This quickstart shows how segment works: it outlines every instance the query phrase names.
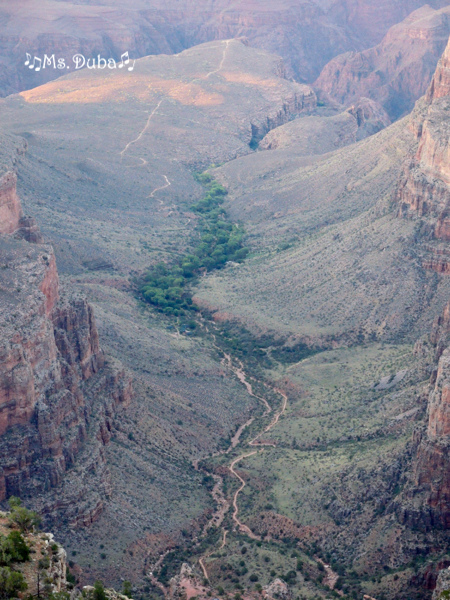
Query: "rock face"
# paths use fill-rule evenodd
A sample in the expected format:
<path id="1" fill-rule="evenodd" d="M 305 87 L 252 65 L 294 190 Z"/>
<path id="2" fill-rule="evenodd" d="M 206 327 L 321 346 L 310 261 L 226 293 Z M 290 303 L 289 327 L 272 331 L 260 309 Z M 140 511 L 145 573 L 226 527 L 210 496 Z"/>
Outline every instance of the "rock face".
<path id="1" fill-rule="evenodd" d="M 42 583 L 46 581 L 48 593 L 58 593 L 67 590 L 67 554 L 64 548 L 60 544 L 55 541 L 53 534 L 40 532 L 29 532 L 23 534 L 26 543 L 32 550 L 30 561 L 14 564 L 14 570 L 21 572 L 25 579 L 27 586 L 27 595 L 36 596 L 40 593 L 42 598 L 43 587 Z M 8 513 L 0 513 L 0 535 L 7 535 L 11 532 Z M 38 581 L 40 581 L 40 587 L 38 590 Z"/>
<path id="2" fill-rule="evenodd" d="M 310 156 L 324 154 L 346 145 L 352 144 L 381 130 L 390 124 L 390 119 L 382 107 L 373 101 L 363 98 L 343 112 L 326 118 L 319 116 L 309 116 L 291 120 L 286 124 L 270 131 L 259 143 L 259 150 L 289 149 L 297 155 Z"/>
<path id="3" fill-rule="evenodd" d="M 358 141 L 376 133 L 391 124 L 389 116 L 384 109 L 378 102 L 362 97 L 346 111 L 355 118 L 358 128 L 356 136 L 356 141 Z"/>
<path id="4" fill-rule="evenodd" d="M 274 113 L 267 116 L 260 120 L 254 120 L 251 125 L 252 137 L 250 143 L 251 147 L 265 137 L 267 133 L 285 124 L 293 117 L 304 111 L 308 111 L 314 109 L 316 105 L 316 97 L 313 91 L 308 88 L 304 88 L 292 93 L 286 100 L 282 108 Z"/>
<path id="5" fill-rule="evenodd" d="M 14 0 L 3 0 L 1 10 L 3 31 L 0 36 L 0 53 L 5 60 L 0 68 L 0 88 L 2 96 L 37 86 L 59 76 L 61 71 L 48 65 L 37 73 L 24 65 L 27 53 L 43 58 L 45 54 L 70 60 L 74 54 L 80 53 L 89 58 L 100 54 L 117 58 L 127 50 L 134 58 L 152 54 L 171 54 L 204 42 L 246 35 L 252 45 L 282 55 L 288 64 L 290 76 L 295 74 L 301 81 L 313 81 L 327 62 L 339 53 L 354 49 L 361 50 L 379 42 L 388 29 L 422 5 L 422 0 L 407 0 L 395 3 L 384 0 L 336 0 L 326 3 L 321 0 L 305 3 L 287 0 L 275 4 L 268 0 L 258 2 L 222 0 L 212 3 L 202 0 L 153 1 L 150 6 L 143 0 L 136 0 L 131 7 L 118 0 L 88 0 L 81 3 L 47 0 L 44 12 L 40 3 L 35 0 L 27 1 L 26 10 Z M 429 0 L 434 9 L 445 5 L 445 0 Z"/>
<path id="6" fill-rule="evenodd" d="M 18 229 L 22 212 L 16 189 L 17 178 L 15 172 L 8 172 L 0 179 L 0 234 L 10 234 L 14 232 Z"/>
<path id="7" fill-rule="evenodd" d="M 268 585 L 264 587 L 262 593 L 263 597 L 269 600 L 290 600 L 292 597 L 289 587 L 283 580 L 277 578 L 272 582 Z"/>
<path id="8" fill-rule="evenodd" d="M 432 600 L 440 600 L 442 592 L 450 590 L 450 568 L 447 568 L 440 571 L 439 573 L 435 590 L 433 594 Z"/>
<path id="9" fill-rule="evenodd" d="M 325 66 L 314 86 L 325 95 L 345 105 L 356 101 L 362 97 L 368 97 L 380 103 L 387 111 L 391 118 L 395 119 L 411 110 L 415 101 L 424 94 L 444 49 L 450 33 L 450 8 L 446 7 L 437 11 L 427 5 L 413 13 L 403 22 L 391 28 L 380 44 L 362 52 L 350 52 L 336 57 Z"/>
<path id="10" fill-rule="evenodd" d="M 417 138 L 417 152 L 406 166 L 397 191 L 397 200 L 400 206 L 399 213 L 406 218 L 420 218 L 422 231 L 430 241 L 425 247 L 425 254 L 423 258 L 423 265 L 440 273 L 450 273 L 450 249 L 448 245 L 450 238 L 450 219 L 448 210 L 450 202 L 450 126 L 447 115 L 450 107 L 450 71 L 449 67 L 450 47 L 449 43 L 438 65 L 437 70 L 425 99 L 418 103 L 411 125 Z"/>
<path id="11" fill-rule="evenodd" d="M 0 501 L 12 495 L 31 496 L 44 513 L 70 518 L 73 524 L 89 524 L 102 510 L 102 495 L 108 494 L 109 484 L 102 446 L 108 443 L 117 406 L 127 404 L 131 396 L 131 381 L 119 366 L 107 362 L 101 350 L 92 307 L 85 300 L 61 293 L 54 254 L 51 246 L 31 244 L 26 241 L 43 242 L 34 219 L 23 216 L 16 190 L 16 174 L 9 170 L 1 179 L 0 198 L 1 221 L 0 250 L 0 328 L 2 341 L 0 352 Z M 80 454 L 88 450 L 89 457 L 79 479 L 83 482 L 88 476 L 88 468 L 97 478 L 92 495 L 83 487 L 83 501 L 78 505 L 71 502 L 70 496 L 58 491 L 59 504 L 48 498 L 49 491 L 61 485 L 67 469 L 75 465 Z M 80 494 L 80 486 L 73 485 L 72 495 Z"/>
<path id="12" fill-rule="evenodd" d="M 86 445 L 90 445 L 96 471 L 106 477 L 102 448 L 108 442 L 116 408 L 129 401 L 131 393 L 130 380 L 117 367 L 107 363 L 100 347 L 92 307 L 83 299 L 74 299 L 64 295 L 60 298 L 57 270 L 52 248 L 48 246 L 31 246 L 25 242 L 3 237 L 0 241 L 0 254 L 2 261 L 1 322 L 3 343 L 1 351 L 0 386 L 0 459 L 2 466 L 0 477 L 0 497 L 2 501 L 10 495 L 37 496 L 61 484 L 66 470 L 76 463 L 78 455 Z M 86 518 L 83 511 L 77 520 L 82 523 L 90 522 L 99 512 L 97 499 L 95 505 Z M 41 500 L 42 511 L 46 512 L 46 501 L 44 495 Z M 78 514 L 78 506 L 70 509 Z"/>
<path id="13" fill-rule="evenodd" d="M 407 494 L 407 499 L 415 505 L 415 509 L 404 511 L 404 520 L 415 527 L 426 531 L 435 528 L 450 529 L 450 348 L 446 347 L 449 341 L 450 325 L 450 303 L 448 303 L 440 317 L 435 320 L 429 340 L 435 348 L 438 369 L 433 372 L 430 382 L 428 398 L 427 423 L 425 431 L 416 431 L 415 438 L 416 455 L 413 472 L 413 482 Z"/>
<path id="14" fill-rule="evenodd" d="M 405 167 L 397 193 L 397 200 L 400 204 L 399 215 L 417 220 L 423 248 L 422 265 L 444 275 L 450 272 L 449 222 L 448 211 L 450 204 L 450 185 L 449 152 L 450 133 L 447 112 L 450 108 L 450 85 L 449 68 L 450 46 L 449 42 L 425 98 L 419 102 L 413 115 L 411 126 L 417 138 L 417 151 L 414 157 Z M 428 394 L 427 425 L 425 431 L 416 431 L 414 443 L 416 450 L 412 485 L 406 495 L 409 503 L 409 509 L 405 510 L 401 520 L 427 532 L 434 528 L 450 529 L 450 347 L 450 302 L 433 324 L 430 338 L 437 367 L 431 377 Z"/>
<path id="15" fill-rule="evenodd" d="M 436 382 L 430 394 L 428 406 L 428 420 L 427 429 L 419 447 L 415 473 L 415 482 L 418 489 L 426 489 L 427 501 L 430 512 L 432 524 L 441 526 L 446 529 L 450 528 L 450 427 L 450 350 L 446 349 L 439 360 Z"/>

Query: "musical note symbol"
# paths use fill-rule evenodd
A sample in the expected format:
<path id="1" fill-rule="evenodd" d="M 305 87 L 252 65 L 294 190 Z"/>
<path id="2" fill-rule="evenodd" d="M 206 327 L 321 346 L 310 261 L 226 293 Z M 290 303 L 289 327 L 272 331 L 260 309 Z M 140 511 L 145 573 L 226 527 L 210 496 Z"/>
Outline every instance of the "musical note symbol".
<path id="1" fill-rule="evenodd" d="M 41 69 L 42 61 L 43 60 L 39 58 L 35 56 L 34 55 L 33 63 L 30 65 L 29 66 L 30 69 L 35 69 L 36 72 L 39 72 Z M 36 61 L 38 61 L 39 65 L 37 67 L 36 65 Z"/>
<path id="2" fill-rule="evenodd" d="M 133 65 L 129 67 L 128 66 L 128 71 L 130 71 L 130 72 L 134 70 L 134 65 L 135 67 L 136 60 L 134 60 L 133 63 Z"/>
<path id="3" fill-rule="evenodd" d="M 26 57 L 27 59 L 25 63 L 23 64 L 26 66 L 28 66 L 30 64 L 31 56 L 29 53 L 26 53 Z"/>
<path id="4" fill-rule="evenodd" d="M 129 52 L 127 51 L 121 55 L 121 64 L 118 65 L 119 68 L 121 68 L 125 65 L 128 65 L 130 61 L 129 54 Z M 124 63 L 124 58 L 126 58 L 125 62 Z"/>

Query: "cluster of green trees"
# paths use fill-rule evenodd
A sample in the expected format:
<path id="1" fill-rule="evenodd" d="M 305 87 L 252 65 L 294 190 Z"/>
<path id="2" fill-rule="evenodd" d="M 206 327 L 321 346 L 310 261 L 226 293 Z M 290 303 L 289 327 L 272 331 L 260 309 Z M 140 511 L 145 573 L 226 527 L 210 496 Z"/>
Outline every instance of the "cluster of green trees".
<path id="1" fill-rule="evenodd" d="M 22 574 L 12 570 L 10 567 L 0 567 L 0 600 L 8 600 L 17 598 L 17 594 L 26 590 L 27 589 L 27 585 Z"/>
<path id="2" fill-rule="evenodd" d="M 19 528 L 22 533 L 27 533 L 32 531 L 39 527 L 41 520 L 40 516 L 35 512 L 23 507 L 20 499 L 16 497 L 11 497 L 8 502 L 9 502 L 10 510 L 9 519 L 11 523 Z"/>
<path id="3" fill-rule="evenodd" d="M 32 531 L 38 525 L 39 521 L 38 515 L 22 506 L 19 498 L 12 497 L 9 501 L 11 511 L 9 515 L 9 520 L 12 526 L 18 527 L 19 531 L 15 530 L 11 531 L 7 536 L 0 534 L 0 600 L 9 600 L 17 597 L 18 593 L 27 590 L 27 585 L 23 574 L 14 570 L 14 564 L 28 561 L 30 558 L 30 549 L 25 540 L 22 534 Z"/>
<path id="4" fill-rule="evenodd" d="M 19 531 L 12 531 L 6 536 L 0 534 L 0 566 L 7 566 L 14 562 L 24 562 L 30 559 L 30 549 Z"/>
<path id="5" fill-rule="evenodd" d="M 195 309 L 190 292 L 190 286 L 201 273 L 221 268 L 229 261 L 240 262 L 245 259 L 249 251 L 243 244 L 244 232 L 243 227 L 229 222 L 225 211 L 222 206 L 227 192 L 225 188 L 214 180 L 209 174 L 205 173 L 196 177 L 207 189 L 207 193 L 203 199 L 191 206 L 191 210 L 199 216 L 199 224 L 197 228 L 197 238 L 193 251 L 172 264 L 160 263 L 152 267 L 146 275 L 140 289 L 142 295 L 145 300 L 166 314 L 178 316 Z"/>

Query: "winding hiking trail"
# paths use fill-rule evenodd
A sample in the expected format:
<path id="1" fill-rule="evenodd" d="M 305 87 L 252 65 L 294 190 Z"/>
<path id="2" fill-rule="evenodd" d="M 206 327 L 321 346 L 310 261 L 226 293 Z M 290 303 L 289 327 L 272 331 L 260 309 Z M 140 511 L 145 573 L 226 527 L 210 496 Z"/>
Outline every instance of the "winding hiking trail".
<path id="1" fill-rule="evenodd" d="M 162 97 L 157 103 L 149 115 L 143 128 L 136 137 L 128 142 L 120 152 L 121 160 L 127 154 L 129 149 L 140 141 L 148 130 L 153 119 L 164 102 L 169 99 L 166 97 Z M 222 69 L 226 60 L 230 44 L 232 40 L 225 40 L 220 42 L 220 48 L 223 44 L 223 50 L 220 62 L 217 68 L 200 77 L 194 79 L 190 81 L 190 84 L 200 81 L 206 81 L 212 76 L 219 73 Z M 165 189 L 172 185 L 167 176 L 163 175 L 166 182 L 163 186 L 154 189 L 147 198 L 153 198 L 156 193 Z M 146 159 L 142 157 L 137 157 L 141 162 L 140 167 L 145 166 L 148 164 Z M 159 202 L 163 205 L 163 200 Z"/>
<path id="2" fill-rule="evenodd" d="M 221 545 L 218 549 L 214 549 L 209 553 L 203 557 L 199 559 L 199 563 L 202 569 L 205 579 L 208 579 L 208 573 L 204 561 L 208 558 L 214 553 L 221 550 L 225 547 L 228 530 L 224 529 L 223 530 L 223 536 Z"/>
<path id="3" fill-rule="evenodd" d="M 276 443 L 272 441 L 257 440 L 264 434 L 269 432 L 275 427 L 286 410 L 288 399 L 287 395 L 283 390 L 272 386 L 272 390 L 282 397 L 281 408 L 275 413 L 269 424 L 247 443 L 248 446 L 259 448 L 249 452 L 243 453 L 233 459 L 227 468 L 238 481 L 240 485 L 233 495 L 231 503 L 226 497 L 223 491 L 223 477 L 213 472 L 203 471 L 214 479 L 215 483 L 211 493 L 217 508 L 204 527 L 202 533 L 203 539 L 211 527 L 220 528 L 232 504 L 233 507 L 232 519 L 238 531 L 245 534 L 252 539 L 261 540 L 252 530 L 239 519 L 239 512 L 238 497 L 247 484 L 235 468 L 240 462 L 252 456 L 262 453 L 266 447 L 276 447 Z M 235 374 L 236 378 L 244 385 L 248 394 L 264 405 L 264 411 L 260 418 L 266 418 L 273 410 L 266 398 L 260 396 L 255 393 L 247 375 L 242 361 L 238 360 L 238 366 L 234 365 L 231 356 L 216 344 L 216 335 L 207 328 L 204 323 L 199 322 L 200 327 L 213 336 L 214 341 L 213 345 L 223 356 L 221 363 Z M 230 445 L 226 450 L 222 450 L 212 455 L 212 458 L 227 455 L 241 443 L 241 435 L 257 418 L 253 416 L 241 425 L 231 439 Z M 228 530 L 223 526 L 223 535 L 220 547 L 212 549 L 197 560 L 205 578 L 209 579 L 208 571 L 206 563 L 207 559 L 226 546 Z M 163 584 L 156 578 L 152 571 L 149 576 L 153 584 L 160 588 L 166 596 L 168 591 Z M 153 570 L 160 567 L 167 553 L 160 557 Z M 196 470 L 200 472 L 199 461 L 195 460 L 191 463 Z M 200 540 L 196 545 L 200 545 Z"/>
<path id="4" fill-rule="evenodd" d="M 262 539 L 252 532 L 250 528 L 239 519 L 238 497 L 245 487 L 246 483 L 242 476 L 234 469 L 241 461 L 264 451 L 265 447 L 276 447 L 276 442 L 259 440 L 260 436 L 270 431 L 276 426 L 280 418 L 286 411 L 288 398 L 285 392 L 274 386 L 273 390 L 282 397 L 282 406 L 274 415 L 270 423 L 247 444 L 261 449 L 250 452 L 244 453 L 233 459 L 228 468 L 231 474 L 241 483 L 233 496 L 232 502 L 233 510 L 232 519 L 240 532 L 255 540 Z M 214 347 L 223 354 L 222 364 L 229 368 L 246 388 L 248 394 L 262 403 L 265 409 L 263 415 L 259 418 L 265 418 L 271 413 L 272 409 L 267 399 L 254 393 L 252 385 L 249 381 L 242 362 L 238 361 L 239 366 L 233 365 L 232 357 L 215 344 L 216 338 L 214 333 Z M 216 483 L 211 493 L 216 503 L 217 508 L 213 515 L 206 525 L 203 534 L 212 526 L 219 527 L 223 521 L 230 507 L 230 503 L 223 494 L 223 478 L 217 474 L 211 473 Z M 252 417 L 240 426 L 232 438 L 231 443 L 227 450 L 216 453 L 215 457 L 228 454 L 238 446 L 243 432 L 256 420 Z M 226 538 L 227 530 L 225 530 L 221 547 L 213 550 L 199 559 L 199 563 L 206 579 L 208 579 L 208 573 L 205 561 L 213 554 L 226 545 Z"/>
<path id="5" fill-rule="evenodd" d="M 241 483 L 240 487 L 238 489 L 235 493 L 233 499 L 233 505 L 234 511 L 232 517 L 236 524 L 238 528 L 241 532 L 246 534 L 253 539 L 261 539 L 257 536 L 251 531 L 249 527 L 242 523 L 238 518 L 239 508 L 237 503 L 238 497 L 242 490 L 245 488 L 246 484 L 245 480 L 236 472 L 234 467 L 242 460 L 258 453 L 259 451 L 255 450 L 247 454 L 244 454 L 235 459 L 228 467 L 230 471 Z"/>
<path id="6" fill-rule="evenodd" d="M 157 104 L 156 106 L 150 114 L 144 127 L 137 137 L 126 144 L 125 148 L 120 152 L 121 158 L 125 155 L 130 147 L 135 144 L 140 140 L 147 130 L 153 117 L 157 112 L 161 105 L 167 98 L 162 98 Z"/>
<path id="7" fill-rule="evenodd" d="M 152 584 L 159 588 L 162 592 L 166 599 L 168 595 L 168 590 L 157 578 L 154 574 L 161 566 L 163 562 L 169 551 L 162 553 L 156 563 L 153 564 L 147 574 Z"/>
<path id="8" fill-rule="evenodd" d="M 166 182 L 166 184 L 160 187 L 155 188 L 148 197 L 149 198 L 153 198 L 155 193 L 162 190 L 167 188 L 172 185 L 171 184 L 171 183 L 166 175 L 163 175 L 164 178 Z"/>

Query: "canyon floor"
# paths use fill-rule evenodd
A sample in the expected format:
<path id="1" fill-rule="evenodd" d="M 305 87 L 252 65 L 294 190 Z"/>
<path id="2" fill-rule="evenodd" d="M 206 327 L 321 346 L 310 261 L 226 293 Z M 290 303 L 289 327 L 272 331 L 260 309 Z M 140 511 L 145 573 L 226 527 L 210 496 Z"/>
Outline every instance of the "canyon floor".
<path id="1" fill-rule="evenodd" d="M 434 366 L 432 349 L 426 338 L 450 295 L 450 280 L 441 272 L 422 266 L 426 252 L 417 220 L 399 218 L 394 196 L 403 168 L 418 145 L 409 116 L 387 127 L 386 115 L 374 103 L 363 121 L 342 107 L 318 106 L 312 88 L 287 79 L 281 59 L 236 39 L 207 43 L 171 56 L 153 56 L 138 60 L 134 72 L 98 73 L 83 71 L 0 101 L 0 129 L 27 142 L 27 152 L 20 158 L 18 188 L 25 210 L 37 219 L 45 239 L 53 245 L 62 286 L 88 298 L 94 308 L 102 349 L 132 373 L 134 397 L 120 416 L 104 453 L 111 475 L 111 494 L 100 517 L 88 527 L 73 527 L 56 517 L 58 539 L 66 546 L 74 571 L 83 579 L 99 578 L 119 586 L 121 578 L 131 579 L 141 597 L 160 597 L 184 562 L 193 564 L 198 583 L 191 595 L 207 594 L 205 574 L 213 592 L 258 594 L 255 585 L 268 586 L 276 576 L 286 578 L 296 598 L 328 597 L 339 576 L 346 594 L 393 598 L 422 598 L 417 582 L 429 566 L 427 554 L 436 547 L 435 561 L 445 557 L 446 534 L 417 532 L 401 523 L 395 510 L 411 471 L 413 431 L 427 419 L 425 389 Z M 132 281 L 150 265 L 184 255 L 190 249 L 198 218 L 190 207 L 205 194 L 194 174 L 207 170 L 229 190 L 225 206 L 232 220 L 244 224 L 251 256 L 242 264 L 232 264 L 202 278 L 193 295 L 205 314 L 191 329 L 186 320 L 165 318 L 140 300 Z"/>

